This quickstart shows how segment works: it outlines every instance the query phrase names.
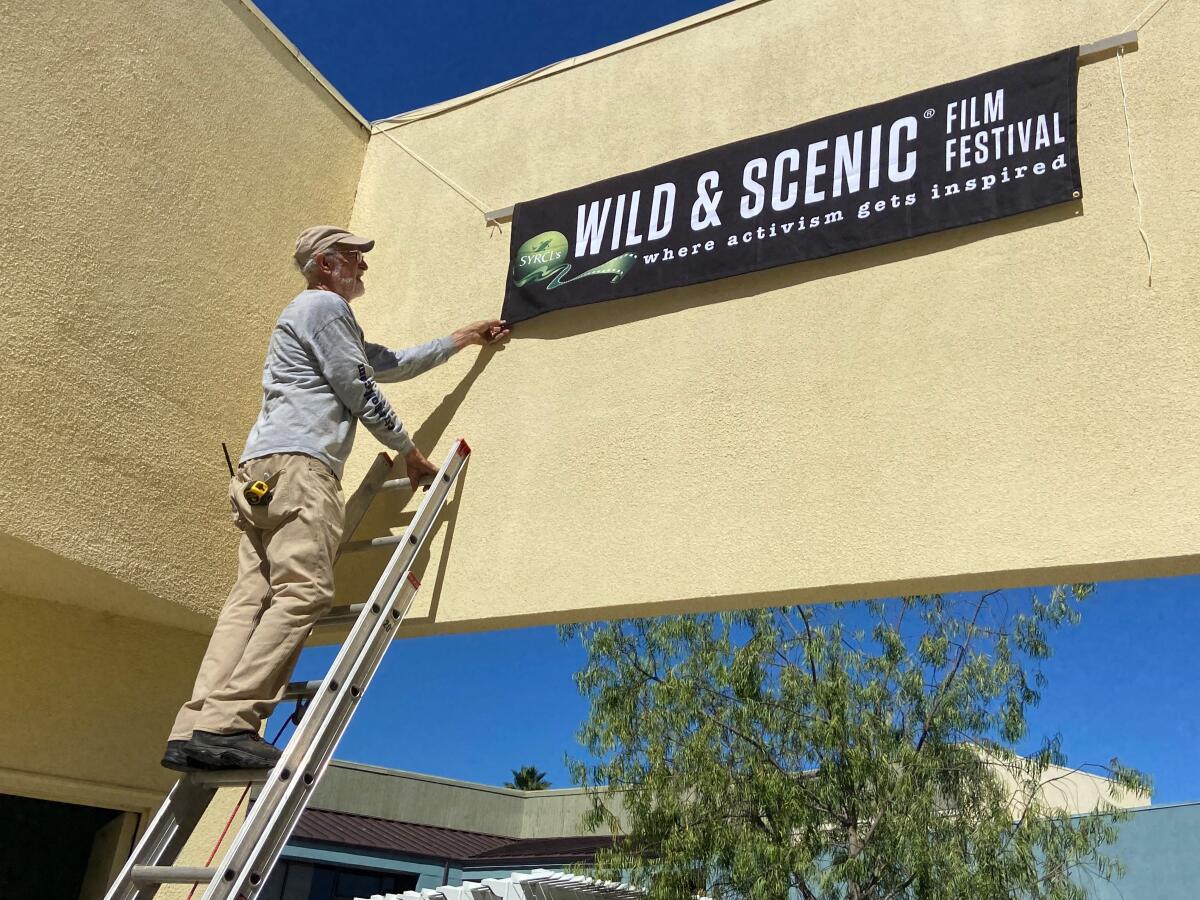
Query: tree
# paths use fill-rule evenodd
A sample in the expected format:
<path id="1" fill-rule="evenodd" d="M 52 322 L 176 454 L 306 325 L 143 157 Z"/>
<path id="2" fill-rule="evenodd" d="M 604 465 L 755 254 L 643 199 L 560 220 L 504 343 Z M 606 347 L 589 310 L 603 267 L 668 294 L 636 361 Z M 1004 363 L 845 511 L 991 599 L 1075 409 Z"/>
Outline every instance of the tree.
<path id="1" fill-rule="evenodd" d="M 717 898 L 787 898 L 790 889 L 805 900 L 945 900 L 1011 898 L 1082 900 L 1085 894 L 1070 877 L 1081 866 L 1107 878 L 1121 871 L 1119 862 L 1102 854 L 1125 814 L 1112 805 L 1124 790 L 1149 794 L 1149 778 L 1112 760 L 1104 770 L 1113 781 L 1113 793 L 1093 814 L 1073 817 L 1048 800 L 1043 785 L 1065 761 L 1057 735 L 1023 758 L 1014 748 L 1027 737 L 1026 711 L 1039 703 L 1051 633 L 1079 621 L 1079 607 L 1092 586 L 1074 585 L 1023 598 L 1018 611 L 1001 591 L 974 597 L 922 596 L 884 602 L 772 609 L 567 626 L 563 638 L 581 637 L 589 658 L 575 679 L 592 706 L 579 738 L 597 763 L 572 763 L 574 779 L 594 792 L 587 825 L 617 827 L 621 808 L 628 821 L 624 837 L 598 856 L 599 875 L 642 883 L 654 898 L 677 900 L 703 889 Z"/>
<path id="2" fill-rule="evenodd" d="M 528 765 L 516 770 L 512 770 L 513 780 L 506 783 L 504 787 L 527 791 L 535 791 L 544 790 L 550 787 L 550 783 L 546 778 L 547 773 L 539 771 L 534 765 Z"/>

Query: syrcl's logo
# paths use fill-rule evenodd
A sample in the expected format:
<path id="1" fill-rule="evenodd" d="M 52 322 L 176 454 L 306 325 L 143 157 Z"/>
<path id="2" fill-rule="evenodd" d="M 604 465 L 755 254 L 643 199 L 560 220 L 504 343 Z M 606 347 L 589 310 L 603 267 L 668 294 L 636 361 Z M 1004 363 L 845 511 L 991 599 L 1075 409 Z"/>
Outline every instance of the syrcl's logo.
<path id="1" fill-rule="evenodd" d="M 553 238 L 547 238 L 537 241 L 537 246 L 532 247 L 529 252 L 521 256 L 518 264 L 523 267 L 533 264 L 553 263 L 565 256 L 566 247 L 557 247 Z"/>
<path id="2" fill-rule="evenodd" d="M 589 276 L 610 276 L 611 284 L 621 280 L 638 259 L 634 253 L 623 254 L 568 279 L 572 266 L 567 260 L 569 244 L 564 234 L 556 231 L 548 231 L 536 235 L 527 240 L 518 248 L 513 264 L 513 284 L 520 289 L 531 283 L 544 283 L 544 289 L 549 291 Z"/>
<path id="3" fill-rule="evenodd" d="M 518 250 L 514 261 L 513 278 L 515 284 L 520 287 L 532 280 L 539 280 L 549 275 L 564 264 L 569 250 L 567 238 L 562 233 L 555 231 L 547 231 L 534 236 L 523 243 Z"/>

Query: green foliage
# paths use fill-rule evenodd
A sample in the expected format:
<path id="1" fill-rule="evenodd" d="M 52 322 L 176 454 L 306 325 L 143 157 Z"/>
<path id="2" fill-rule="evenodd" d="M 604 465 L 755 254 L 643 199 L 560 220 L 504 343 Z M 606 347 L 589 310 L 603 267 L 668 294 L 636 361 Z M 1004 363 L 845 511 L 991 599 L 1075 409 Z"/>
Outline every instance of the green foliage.
<path id="1" fill-rule="evenodd" d="M 546 778 L 547 772 L 539 771 L 536 766 L 528 765 L 512 771 L 513 778 L 512 782 L 506 782 L 505 787 L 528 791 L 544 790 L 550 788 L 550 783 Z"/>
<path id="2" fill-rule="evenodd" d="M 1052 632 L 1077 622 L 1089 585 L 1054 588 L 1047 599 L 1032 593 L 1019 612 L 1000 591 L 976 597 L 919 596 L 852 609 L 843 604 L 576 625 L 562 629 L 564 638 L 581 638 L 589 660 L 576 679 L 592 710 L 579 736 L 598 764 L 572 763 L 574 780 L 594 791 L 588 825 L 627 835 L 598 859 L 599 874 L 645 885 L 653 899 L 678 900 L 700 891 L 724 898 L 831 900 L 948 900 L 1004 898 L 1083 900 L 1085 893 L 1069 876 L 1080 865 L 1110 878 L 1120 866 L 1099 851 L 1114 840 L 1122 813 L 1106 799 L 1093 815 L 1072 817 L 1057 808 L 1045 785 L 1064 761 L 1057 737 L 1024 758 L 1013 747 L 1026 736 L 1026 710 L 1037 704 Z M 1113 761 L 1108 768 L 1115 802 L 1123 790 L 1149 794 L 1148 778 Z M 853 632 L 839 618 L 864 619 L 865 627 Z M 617 826 L 622 807 L 629 825 Z"/>

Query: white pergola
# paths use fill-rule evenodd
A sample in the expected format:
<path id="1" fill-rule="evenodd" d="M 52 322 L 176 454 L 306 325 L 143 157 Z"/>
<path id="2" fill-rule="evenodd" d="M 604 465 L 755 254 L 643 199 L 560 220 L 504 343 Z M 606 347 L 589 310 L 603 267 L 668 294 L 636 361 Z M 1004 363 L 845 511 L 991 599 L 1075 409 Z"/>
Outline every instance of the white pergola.
<path id="1" fill-rule="evenodd" d="M 643 900 L 645 891 L 629 884 L 602 880 L 550 870 L 539 869 L 527 874 L 514 874 L 502 879 L 485 878 L 478 882 L 465 881 L 459 886 L 446 886 L 418 891 L 408 891 L 398 894 L 374 895 L 370 898 L 357 898 L 357 900 Z M 706 897 L 697 897 L 693 900 L 712 900 Z"/>

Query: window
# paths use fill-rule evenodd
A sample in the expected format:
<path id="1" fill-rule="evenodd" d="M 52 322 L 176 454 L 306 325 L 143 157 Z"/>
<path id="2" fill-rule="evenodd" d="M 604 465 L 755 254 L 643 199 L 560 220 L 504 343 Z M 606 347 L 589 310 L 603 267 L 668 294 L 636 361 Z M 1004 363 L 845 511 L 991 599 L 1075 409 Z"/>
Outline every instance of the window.
<path id="1" fill-rule="evenodd" d="M 396 872 L 340 867 L 289 860 L 280 860 L 260 895 L 261 900 L 352 900 L 377 894 L 396 893 L 416 889 L 418 878 L 416 873 Z"/>

